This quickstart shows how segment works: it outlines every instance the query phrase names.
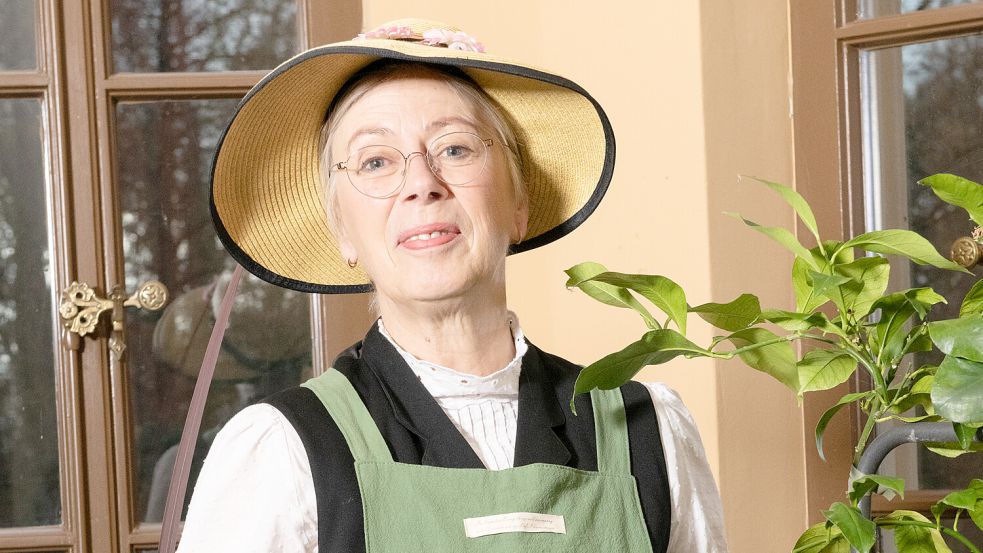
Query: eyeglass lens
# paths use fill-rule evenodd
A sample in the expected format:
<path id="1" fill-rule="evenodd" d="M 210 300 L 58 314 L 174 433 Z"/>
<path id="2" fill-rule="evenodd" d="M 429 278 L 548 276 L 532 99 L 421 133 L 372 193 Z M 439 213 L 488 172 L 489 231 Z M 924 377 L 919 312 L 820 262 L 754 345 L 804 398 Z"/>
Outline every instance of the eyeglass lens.
<path id="1" fill-rule="evenodd" d="M 475 180 L 481 173 L 487 161 L 487 148 L 490 143 L 471 133 L 465 132 L 455 132 L 440 136 L 431 143 L 425 155 L 429 167 L 436 177 L 449 185 L 463 185 Z M 403 183 L 408 160 L 414 153 L 404 156 L 401 151 L 391 146 L 379 145 L 371 145 L 359 149 L 348 159 L 346 171 L 351 182 L 360 192 L 369 196 L 383 198 L 396 193 Z"/>

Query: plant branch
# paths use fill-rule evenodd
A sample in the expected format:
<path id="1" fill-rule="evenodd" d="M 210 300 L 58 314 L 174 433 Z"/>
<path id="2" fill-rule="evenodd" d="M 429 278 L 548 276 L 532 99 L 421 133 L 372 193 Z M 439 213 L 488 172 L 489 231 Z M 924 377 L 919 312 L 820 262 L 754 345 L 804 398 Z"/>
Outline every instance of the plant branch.
<path id="1" fill-rule="evenodd" d="M 973 553 L 981 553 L 980 549 L 973 545 L 967 538 L 957 531 L 943 526 L 937 526 L 929 522 L 910 520 L 892 520 L 888 521 L 875 521 L 881 526 L 886 527 L 909 526 L 935 529 L 955 539 L 968 548 Z"/>
<path id="2" fill-rule="evenodd" d="M 874 414 L 880 407 L 882 402 L 879 397 L 875 397 L 866 421 L 863 430 L 856 446 L 853 462 L 854 467 L 858 465 L 868 439 L 876 423 L 876 419 L 880 417 L 881 413 Z"/>
<path id="3" fill-rule="evenodd" d="M 712 357 L 720 359 L 731 359 L 737 355 L 763 347 L 783 342 L 791 341 L 800 337 L 798 334 L 792 334 L 794 335 L 779 336 L 773 339 L 763 341 L 743 346 L 727 352 L 714 352 L 708 350 Z"/>

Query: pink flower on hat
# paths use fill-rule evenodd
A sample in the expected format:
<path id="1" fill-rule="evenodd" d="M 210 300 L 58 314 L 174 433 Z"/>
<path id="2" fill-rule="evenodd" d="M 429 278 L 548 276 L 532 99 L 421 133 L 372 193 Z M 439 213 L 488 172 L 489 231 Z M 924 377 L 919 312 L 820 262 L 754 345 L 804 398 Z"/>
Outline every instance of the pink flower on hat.
<path id="1" fill-rule="evenodd" d="M 364 33 L 360 33 L 356 38 L 361 40 L 368 39 L 411 39 L 415 38 L 414 34 L 410 28 L 405 26 L 391 26 L 387 27 L 381 27 Z"/>
<path id="2" fill-rule="evenodd" d="M 422 43 L 431 46 L 445 46 L 450 49 L 455 50 L 477 52 L 484 52 L 484 46 L 473 37 L 463 32 L 440 29 L 431 29 L 424 32 Z"/>

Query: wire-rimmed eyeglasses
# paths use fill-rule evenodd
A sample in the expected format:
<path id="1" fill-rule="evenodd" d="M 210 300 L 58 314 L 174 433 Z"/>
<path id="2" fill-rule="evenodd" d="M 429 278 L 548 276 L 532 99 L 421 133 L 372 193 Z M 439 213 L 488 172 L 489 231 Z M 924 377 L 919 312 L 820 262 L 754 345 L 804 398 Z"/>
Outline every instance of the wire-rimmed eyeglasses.
<path id="1" fill-rule="evenodd" d="M 432 141 L 425 152 L 412 152 L 405 155 L 395 147 L 384 145 L 370 145 L 361 148 L 352 153 L 346 161 L 333 164 L 330 171 L 344 171 L 354 188 L 364 195 L 375 198 L 388 198 L 398 193 L 403 187 L 410 158 L 418 154 L 425 158 L 430 169 L 437 178 L 446 184 L 458 186 L 472 182 L 481 174 L 488 160 L 488 150 L 493 144 L 493 139 L 484 139 L 470 132 L 452 132 L 440 136 Z"/>

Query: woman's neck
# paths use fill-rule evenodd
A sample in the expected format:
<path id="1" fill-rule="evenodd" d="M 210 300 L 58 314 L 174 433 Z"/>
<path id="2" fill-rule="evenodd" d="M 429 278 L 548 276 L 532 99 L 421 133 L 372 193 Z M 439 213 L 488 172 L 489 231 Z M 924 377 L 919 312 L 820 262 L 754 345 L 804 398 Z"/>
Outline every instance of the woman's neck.
<path id="1" fill-rule="evenodd" d="M 501 301 L 467 306 L 458 305 L 451 309 L 441 309 L 428 306 L 417 308 L 380 299 L 380 310 L 387 332 L 399 346 L 419 359 L 442 365 L 463 373 L 484 376 L 499 370 L 507 365 L 515 356 L 514 341 L 510 326 L 510 315 L 506 307 L 503 293 Z"/>

